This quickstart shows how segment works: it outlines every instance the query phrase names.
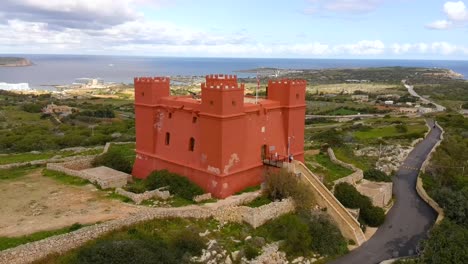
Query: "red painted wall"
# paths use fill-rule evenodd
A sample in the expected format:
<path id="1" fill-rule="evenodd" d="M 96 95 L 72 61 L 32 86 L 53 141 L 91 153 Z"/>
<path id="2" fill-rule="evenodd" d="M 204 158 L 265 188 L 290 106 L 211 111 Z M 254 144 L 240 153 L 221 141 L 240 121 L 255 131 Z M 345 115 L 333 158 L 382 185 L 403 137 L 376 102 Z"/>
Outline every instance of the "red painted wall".
<path id="1" fill-rule="evenodd" d="M 202 86 L 201 100 L 186 96 L 169 96 L 169 78 L 135 78 L 136 149 L 137 155 L 132 174 L 139 178 L 146 178 L 151 171 L 165 169 L 185 176 L 216 197 L 223 198 L 248 187 L 261 183 L 264 169 L 262 161 L 262 146 L 266 145 L 267 155 L 277 154 L 282 156 L 293 155 L 295 159 L 303 160 L 305 101 L 306 82 L 299 80 L 270 81 L 268 85 L 268 99 L 262 99 L 256 104 L 244 101 L 244 85 L 237 83 L 237 77 L 230 75 L 208 75 Z M 189 148 L 191 138 L 195 139 L 193 151 Z M 171 135 L 168 143 L 166 139 L 166 134 Z"/>

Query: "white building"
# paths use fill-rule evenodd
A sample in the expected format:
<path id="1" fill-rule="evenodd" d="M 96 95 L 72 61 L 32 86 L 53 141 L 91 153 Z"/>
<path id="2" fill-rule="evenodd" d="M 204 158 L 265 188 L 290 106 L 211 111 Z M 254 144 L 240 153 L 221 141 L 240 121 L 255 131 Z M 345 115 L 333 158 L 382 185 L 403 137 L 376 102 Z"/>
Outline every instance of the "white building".
<path id="1" fill-rule="evenodd" d="M 28 83 L 8 83 L 0 82 L 0 90 L 13 91 L 27 91 L 31 90 Z"/>

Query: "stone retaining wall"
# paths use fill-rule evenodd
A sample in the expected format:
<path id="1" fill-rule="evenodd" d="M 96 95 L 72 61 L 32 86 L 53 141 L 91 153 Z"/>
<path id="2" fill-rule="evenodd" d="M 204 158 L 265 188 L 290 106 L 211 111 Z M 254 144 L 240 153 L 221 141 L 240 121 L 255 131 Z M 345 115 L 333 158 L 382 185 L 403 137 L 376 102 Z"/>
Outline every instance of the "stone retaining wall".
<path id="1" fill-rule="evenodd" d="M 121 188 L 115 188 L 115 193 L 126 197 L 130 199 L 137 204 L 141 204 L 141 202 L 142 202 L 149 199 L 155 198 L 163 200 L 167 200 L 170 196 L 170 192 L 168 191 L 162 191 L 158 189 L 150 191 L 146 191 L 143 193 L 139 194 L 127 191 Z"/>
<path id="2" fill-rule="evenodd" d="M 219 219 L 240 222 L 244 221 L 254 227 L 258 227 L 267 221 L 294 210 L 294 205 L 291 199 L 287 199 L 280 202 L 275 202 L 256 208 L 252 208 L 244 206 L 237 206 L 241 203 L 250 202 L 262 194 L 259 192 L 253 192 L 230 197 L 212 204 L 206 204 L 201 206 L 193 205 L 176 208 L 143 208 L 135 214 L 125 218 L 85 227 L 75 231 L 68 233 L 47 238 L 42 240 L 21 245 L 17 247 L 5 250 L 0 252 L 0 263 L 17 264 L 24 264 L 33 262 L 52 254 L 63 254 L 70 250 L 80 247 L 89 241 L 97 238 L 109 232 L 120 229 L 149 220 L 169 218 L 183 218 L 206 219 L 212 217 Z"/>
<path id="3" fill-rule="evenodd" d="M 438 213 L 438 216 L 435 223 L 438 224 L 443 220 L 444 216 L 444 212 L 442 208 L 428 195 L 423 186 L 423 183 L 420 177 L 420 175 L 418 175 L 416 187 L 416 190 L 419 196 L 428 204 Z M 435 125 L 442 131 L 439 141 L 435 144 L 430 152 L 427 156 L 421 167 L 421 171 L 424 172 L 429 164 L 433 154 L 437 149 L 438 147 L 442 142 L 443 141 L 445 132 L 441 126 L 435 121 L 434 120 Z"/>
<path id="4" fill-rule="evenodd" d="M 87 174 L 79 170 L 74 169 L 74 168 L 83 167 L 83 168 L 87 167 L 91 167 L 92 159 L 93 161 L 94 157 L 88 157 L 80 160 L 76 160 L 68 162 L 62 163 L 48 163 L 46 166 L 47 169 L 64 173 L 68 175 L 77 177 L 88 180 L 91 180 Z"/>
<path id="5" fill-rule="evenodd" d="M 255 208 L 247 207 L 247 209 L 243 212 L 242 216 L 242 220 L 250 225 L 254 228 L 256 228 L 264 224 L 271 219 L 275 219 L 282 215 L 295 211 L 295 205 L 293 200 L 290 198 L 278 202 L 274 202 Z"/>
<path id="6" fill-rule="evenodd" d="M 0 165 L 0 169 L 8 169 L 32 165 L 44 165 L 48 163 L 55 163 L 66 162 L 88 158 L 93 158 L 97 156 L 98 155 L 88 155 L 86 156 L 75 156 L 63 158 L 55 159 L 54 158 L 42 160 L 37 160 L 28 162 L 14 163 Z"/>
<path id="7" fill-rule="evenodd" d="M 355 184 L 363 179 L 363 171 L 352 164 L 349 164 L 337 159 L 332 148 L 328 148 L 327 151 L 329 157 L 332 162 L 341 166 L 349 169 L 354 171 L 353 173 L 343 178 L 334 181 L 335 185 L 339 183 L 346 182 L 352 185 L 357 185 Z"/>

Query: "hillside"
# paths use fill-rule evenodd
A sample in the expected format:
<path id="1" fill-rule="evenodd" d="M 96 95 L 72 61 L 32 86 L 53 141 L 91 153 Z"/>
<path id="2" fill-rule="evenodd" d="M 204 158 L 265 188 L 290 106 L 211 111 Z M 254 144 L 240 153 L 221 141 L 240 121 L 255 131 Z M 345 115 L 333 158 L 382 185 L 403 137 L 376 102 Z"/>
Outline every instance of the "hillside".
<path id="1" fill-rule="evenodd" d="M 31 61 L 28 60 L 24 58 L 16 57 L 0 57 L 0 67 L 17 67 L 30 66 L 32 65 Z"/>

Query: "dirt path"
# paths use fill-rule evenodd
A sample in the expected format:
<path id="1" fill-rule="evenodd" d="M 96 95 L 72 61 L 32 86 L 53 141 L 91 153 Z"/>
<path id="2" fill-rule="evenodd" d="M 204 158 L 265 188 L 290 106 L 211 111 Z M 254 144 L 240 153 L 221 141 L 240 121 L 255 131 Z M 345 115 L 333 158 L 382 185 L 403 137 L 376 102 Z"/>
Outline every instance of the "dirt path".
<path id="1" fill-rule="evenodd" d="M 105 193 L 97 190 L 93 185 L 79 186 L 66 185 L 49 178 L 42 176 L 40 170 L 36 170 L 30 174 L 20 178 L 13 180 L 0 181 L 0 236 L 18 236 L 30 234 L 38 231 L 59 229 L 60 228 L 69 226 L 75 223 L 85 224 L 89 224 L 127 216 L 138 211 L 138 207 L 136 206 L 105 198 Z"/>

